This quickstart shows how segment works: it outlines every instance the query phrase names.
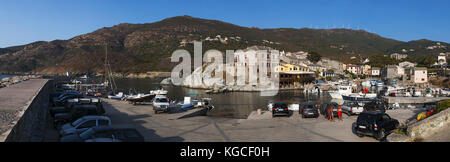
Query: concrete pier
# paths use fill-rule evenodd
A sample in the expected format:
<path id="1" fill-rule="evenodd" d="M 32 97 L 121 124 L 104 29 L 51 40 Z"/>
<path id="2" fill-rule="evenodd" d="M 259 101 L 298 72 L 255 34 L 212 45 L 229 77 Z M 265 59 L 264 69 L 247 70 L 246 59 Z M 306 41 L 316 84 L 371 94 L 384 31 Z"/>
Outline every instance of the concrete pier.
<path id="1" fill-rule="evenodd" d="M 7 141 L 39 141 L 38 133 L 44 132 L 43 124 L 44 126 L 47 115 L 48 101 L 49 101 L 48 96 L 49 90 L 48 80 L 44 79 L 33 79 L 12 85 L 8 87 L 0 89 L 0 142 Z"/>
<path id="2" fill-rule="evenodd" d="M 435 102 L 450 99 L 450 97 L 394 97 L 386 96 L 382 98 L 390 104 L 398 103 L 401 104 L 422 104 L 424 103 Z"/>

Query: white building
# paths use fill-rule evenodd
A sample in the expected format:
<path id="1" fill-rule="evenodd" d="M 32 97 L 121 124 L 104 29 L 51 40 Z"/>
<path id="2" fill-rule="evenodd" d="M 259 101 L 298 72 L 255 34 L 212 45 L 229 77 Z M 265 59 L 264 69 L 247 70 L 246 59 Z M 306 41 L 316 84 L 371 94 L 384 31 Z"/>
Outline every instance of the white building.
<path id="1" fill-rule="evenodd" d="M 380 68 L 376 67 L 372 67 L 370 71 L 371 72 L 371 76 L 380 76 Z"/>
<path id="2" fill-rule="evenodd" d="M 444 53 L 440 53 L 438 56 L 438 64 L 443 65 L 443 64 L 447 64 L 446 58 L 446 54 Z"/>
<path id="3" fill-rule="evenodd" d="M 426 83 L 428 82 L 427 69 L 428 68 L 422 67 L 415 67 L 413 68 L 409 68 L 407 71 L 407 75 L 409 75 L 408 77 L 411 82 L 419 84 Z"/>

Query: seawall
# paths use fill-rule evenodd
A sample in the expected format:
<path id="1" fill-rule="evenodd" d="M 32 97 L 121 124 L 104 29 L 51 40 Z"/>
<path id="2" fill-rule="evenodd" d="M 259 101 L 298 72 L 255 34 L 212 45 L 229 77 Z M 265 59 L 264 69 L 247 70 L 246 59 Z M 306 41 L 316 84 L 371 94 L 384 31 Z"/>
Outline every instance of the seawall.
<path id="1" fill-rule="evenodd" d="M 48 114 L 49 94 L 53 89 L 53 81 L 45 79 L 32 79 L 9 87 L 0 89 L 0 142 L 41 142 L 44 138 L 46 128 L 46 121 L 49 116 Z"/>

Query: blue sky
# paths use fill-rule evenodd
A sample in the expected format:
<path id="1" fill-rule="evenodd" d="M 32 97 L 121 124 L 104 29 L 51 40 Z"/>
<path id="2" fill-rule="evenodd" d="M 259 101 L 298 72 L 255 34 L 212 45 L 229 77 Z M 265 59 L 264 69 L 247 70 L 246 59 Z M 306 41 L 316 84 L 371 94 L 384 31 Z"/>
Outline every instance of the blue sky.
<path id="1" fill-rule="evenodd" d="M 450 1 L 446 0 L 313 0 L 258 0 L 158 0 L 68 0 L 1 0 L 0 5 L 0 47 L 5 47 L 25 44 L 40 40 L 47 41 L 58 39 L 69 39 L 75 36 L 91 32 L 103 27 L 109 27 L 121 23 L 150 23 L 174 16 L 187 15 L 195 17 L 220 20 L 247 27 L 272 28 L 286 27 L 295 28 L 311 27 L 316 28 L 343 28 L 362 29 L 386 37 L 404 41 L 417 40 L 422 38 L 439 41 L 450 42 Z"/>

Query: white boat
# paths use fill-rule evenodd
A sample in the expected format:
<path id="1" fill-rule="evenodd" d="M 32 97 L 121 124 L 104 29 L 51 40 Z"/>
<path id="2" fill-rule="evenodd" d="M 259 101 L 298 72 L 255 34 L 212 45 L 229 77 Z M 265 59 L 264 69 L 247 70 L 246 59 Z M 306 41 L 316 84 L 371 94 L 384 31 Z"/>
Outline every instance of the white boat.
<path id="1" fill-rule="evenodd" d="M 368 94 L 356 93 L 352 93 L 350 94 L 343 94 L 342 96 L 344 100 L 353 101 L 372 101 L 376 99 L 377 95 L 375 94 Z"/>
<path id="2" fill-rule="evenodd" d="M 123 93 L 124 92 L 119 92 L 118 94 L 114 95 L 108 95 L 108 98 L 111 99 L 120 99 L 120 100 L 124 98 L 125 97 Z"/>
<path id="3" fill-rule="evenodd" d="M 411 97 L 412 96 L 410 92 L 405 92 L 404 95 L 404 97 Z"/>
<path id="4" fill-rule="evenodd" d="M 328 92 L 333 99 L 343 99 L 342 96 L 343 95 L 347 94 L 351 94 L 352 92 L 352 86 L 338 86 L 338 90 L 336 91 L 328 91 Z"/>
<path id="5" fill-rule="evenodd" d="M 368 80 L 361 83 L 361 85 L 365 87 L 370 87 L 371 86 L 371 82 L 372 81 Z"/>
<path id="6" fill-rule="evenodd" d="M 406 88 L 399 86 L 388 86 L 386 92 L 385 91 L 385 96 L 389 96 L 389 94 L 394 93 L 399 93 L 399 91 L 405 91 L 406 89 Z M 404 95 L 409 95 L 405 93 Z M 411 95 L 410 93 L 409 96 Z"/>
<path id="7" fill-rule="evenodd" d="M 88 79 L 88 76 L 86 75 L 84 75 L 80 77 L 80 79 L 84 79 L 84 80 Z"/>
<path id="8" fill-rule="evenodd" d="M 413 97 L 418 97 L 422 96 L 422 93 L 420 91 L 416 91 L 413 95 Z"/>
<path id="9" fill-rule="evenodd" d="M 290 104 L 288 107 L 289 110 L 294 111 L 299 111 L 300 105 L 299 103 L 292 103 L 294 104 Z"/>
<path id="10" fill-rule="evenodd" d="M 376 84 L 377 87 L 381 87 L 385 85 L 384 84 L 381 80 L 378 80 Z"/>
<path id="11" fill-rule="evenodd" d="M 150 94 L 159 95 L 167 95 L 168 91 L 163 89 L 157 89 L 159 90 L 154 90 L 150 91 Z"/>

